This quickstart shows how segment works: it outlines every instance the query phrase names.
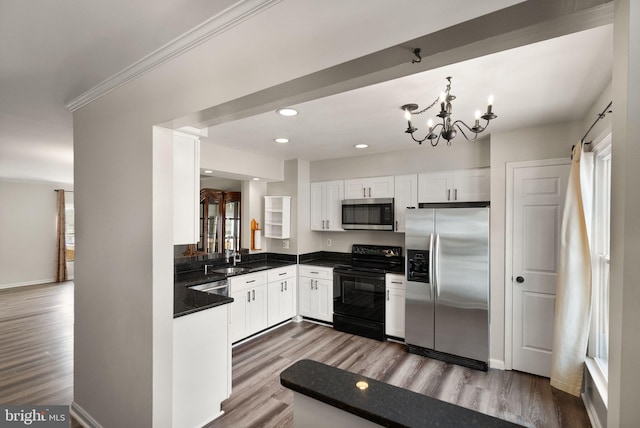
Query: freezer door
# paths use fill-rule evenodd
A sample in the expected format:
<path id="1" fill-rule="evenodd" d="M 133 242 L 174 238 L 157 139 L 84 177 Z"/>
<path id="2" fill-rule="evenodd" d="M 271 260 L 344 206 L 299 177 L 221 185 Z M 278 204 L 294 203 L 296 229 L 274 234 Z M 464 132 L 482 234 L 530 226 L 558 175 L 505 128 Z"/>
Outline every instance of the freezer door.
<path id="1" fill-rule="evenodd" d="M 406 287 L 405 314 L 405 343 L 412 345 L 416 345 L 424 348 L 433 349 L 434 345 L 434 303 L 433 299 L 435 295 L 432 289 L 431 281 L 427 282 L 412 281 L 408 276 Z M 431 267 L 431 258 L 433 243 L 429 238 L 433 236 L 434 214 L 434 209 L 413 209 L 406 212 L 405 248 L 407 253 L 411 250 L 418 250 L 426 252 Z M 405 271 L 409 272 L 408 265 Z M 410 258 L 406 257 L 407 263 Z"/>
<path id="2" fill-rule="evenodd" d="M 489 316 L 488 312 L 489 292 L 489 208 L 449 208 L 435 210 L 435 223 L 434 276 L 436 300 L 435 305 L 435 350 L 486 362 L 488 362 L 489 342 Z"/>

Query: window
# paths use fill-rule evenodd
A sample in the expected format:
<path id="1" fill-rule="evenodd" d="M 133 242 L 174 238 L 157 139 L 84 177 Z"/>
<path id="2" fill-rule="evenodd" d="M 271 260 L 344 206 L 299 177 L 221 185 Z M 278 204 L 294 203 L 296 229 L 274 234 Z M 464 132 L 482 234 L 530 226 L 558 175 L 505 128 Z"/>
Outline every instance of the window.
<path id="1" fill-rule="evenodd" d="M 592 232 L 593 241 L 591 250 L 592 254 L 593 275 L 592 282 L 592 320 L 588 353 L 595 361 L 605 379 L 608 379 L 609 312 L 610 258 L 610 218 L 611 196 L 611 139 L 610 135 L 594 148 L 595 157 L 594 184 L 594 206 Z"/>
<path id="2" fill-rule="evenodd" d="M 65 234 L 66 256 L 66 261 L 69 262 L 74 261 L 75 253 L 75 233 L 74 226 L 75 222 L 74 213 L 74 203 L 73 192 L 65 192 Z"/>

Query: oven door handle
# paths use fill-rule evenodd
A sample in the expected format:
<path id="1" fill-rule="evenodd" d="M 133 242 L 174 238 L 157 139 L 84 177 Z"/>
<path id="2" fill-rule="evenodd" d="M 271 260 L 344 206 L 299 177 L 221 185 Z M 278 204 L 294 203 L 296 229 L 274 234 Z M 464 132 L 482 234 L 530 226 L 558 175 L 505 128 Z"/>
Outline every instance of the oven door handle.
<path id="1" fill-rule="evenodd" d="M 334 276 L 342 274 L 349 275 L 356 275 L 362 277 L 378 279 L 385 280 L 385 274 L 378 272 L 369 272 L 358 269 L 344 268 L 334 268 Z"/>

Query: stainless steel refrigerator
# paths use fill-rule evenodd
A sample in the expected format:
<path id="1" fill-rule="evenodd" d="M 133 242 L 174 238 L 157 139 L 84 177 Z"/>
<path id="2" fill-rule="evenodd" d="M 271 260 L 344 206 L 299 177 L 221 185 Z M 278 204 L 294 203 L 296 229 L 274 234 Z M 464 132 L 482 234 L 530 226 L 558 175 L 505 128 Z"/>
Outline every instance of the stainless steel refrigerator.
<path id="1" fill-rule="evenodd" d="M 487 371 L 489 350 L 489 208 L 487 203 L 479 204 L 466 204 L 460 207 L 433 208 L 423 204 L 420 209 L 408 209 L 406 215 L 406 265 L 407 285 L 406 292 L 405 339 L 408 351 Z"/>

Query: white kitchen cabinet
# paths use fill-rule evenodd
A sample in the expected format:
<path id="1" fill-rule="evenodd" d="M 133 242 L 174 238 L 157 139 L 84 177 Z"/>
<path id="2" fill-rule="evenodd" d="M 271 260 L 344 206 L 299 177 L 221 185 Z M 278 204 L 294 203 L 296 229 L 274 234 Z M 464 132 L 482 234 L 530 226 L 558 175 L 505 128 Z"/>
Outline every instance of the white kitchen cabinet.
<path id="1" fill-rule="evenodd" d="M 329 268 L 309 265 L 300 265 L 298 273 L 298 297 L 299 315 L 327 322 L 333 322 L 333 269 Z"/>
<path id="2" fill-rule="evenodd" d="M 422 173 L 418 175 L 418 203 L 425 203 L 490 201 L 490 168 L 478 168 L 474 169 L 436 172 Z"/>
<path id="3" fill-rule="evenodd" d="M 258 272 L 258 273 L 235 276 L 229 279 L 229 294 L 234 300 L 230 307 L 229 328 L 231 338 L 231 342 L 236 342 L 267 328 L 267 279 L 266 272 Z"/>
<path id="4" fill-rule="evenodd" d="M 394 181 L 395 192 L 394 209 L 395 224 L 394 229 L 395 232 L 405 232 L 405 217 L 407 208 L 418 208 L 418 178 L 417 174 L 405 175 L 395 176 Z"/>
<path id="5" fill-rule="evenodd" d="M 290 218 L 291 196 L 265 196 L 265 211 L 264 232 L 265 238 L 286 239 L 290 238 Z"/>
<path id="6" fill-rule="evenodd" d="M 344 187 L 345 199 L 387 198 L 393 198 L 395 193 L 394 188 L 394 176 L 383 176 L 381 177 L 374 177 L 344 180 Z"/>
<path id="7" fill-rule="evenodd" d="M 404 275 L 390 274 L 386 274 L 386 296 L 385 319 L 385 332 L 387 336 L 392 336 L 398 338 L 405 338 L 405 308 L 406 286 L 406 280 Z"/>
<path id="8" fill-rule="evenodd" d="M 343 231 L 341 226 L 342 222 L 341 202 L 344 198 L 344 181 L 338 180 L 339 181 L 319 182 L 311 183 L 311 198 L 310 202 L 311 230 L 320 231 Z"/>
<path id="9" fill-rule="evenodd" d="M 222 414 L 220 403 L 231 395 L 231 352 L 227 328 L 229 303 L 176 318 L 173 322 L 173 427 L 199 427 L 203 426 Z M 194 364 L 194 358 L 201 362 L 206 362 L 206 364 Z"/>
<path id="10" fill-rule="evenodd" d="M 268 277 L 267 316 L 267 323 L 269 327 L 292 318 L 296 315 L 296 284 L 297 280 L 296 275 L 296 265 L 292 265 L 281 268 L 272 269 L 267 272 Z"/>
<path id="11" fill-rule="evenodd" d="M 198 242 L 199 236 L 199 203 L 200 181 L 200 142 L 198 138 L 180 133 L 174 133 L 173 142 L 173 244 L 194 244 Z"/>

